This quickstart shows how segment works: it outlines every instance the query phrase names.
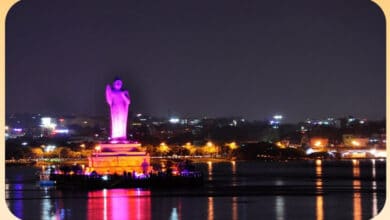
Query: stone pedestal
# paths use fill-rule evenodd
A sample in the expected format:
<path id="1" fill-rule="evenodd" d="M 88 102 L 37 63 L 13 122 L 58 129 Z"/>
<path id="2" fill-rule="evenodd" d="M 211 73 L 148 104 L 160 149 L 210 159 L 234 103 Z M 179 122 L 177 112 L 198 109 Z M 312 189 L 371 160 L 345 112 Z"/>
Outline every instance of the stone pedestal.
<path id="1" fill-rule="evenodd" d="M 91 169 L 91 171 L 95 171 L 99 174 L 114 174 L 123 175 L 124 172 L 128 173 L 132 173 L 141 174 L 145 172 L 149 172 L 151 170 L 150 163 L 150 156 L 145 152 L 138 149 L 142 145 L 137 143 L 119 144 L 114 144 L 108 143 L 106 144 L 100 144 L 100 150 L 93 153 L 89 158 L 89 166 Z"/>

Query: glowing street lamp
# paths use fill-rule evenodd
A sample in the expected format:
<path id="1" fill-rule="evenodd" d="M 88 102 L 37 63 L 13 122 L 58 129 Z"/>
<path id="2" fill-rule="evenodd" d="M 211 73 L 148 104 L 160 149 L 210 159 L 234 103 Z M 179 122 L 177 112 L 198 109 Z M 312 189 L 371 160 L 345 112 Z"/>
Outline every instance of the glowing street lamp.
<path id="1" fill-rule="evenodd" d="M 276 142 L 277 147 L 282 148 L 286 148 L 286 147 L 281 141 L 277 141 L 279 142 Z"/>
<path id="2" fill-rule="evenodd" d="M 95 150 L 99 152 L 100 150 L 101 152 L 101 147 L 102 146 L 99 145 L 95 146 Z"/>
<path id="3" fill-rule="evenodd" d="M 45 152 L 53 152 L 56 147 L 57 146 L 52 145 L 48 145 L 46 146 L 45 147 Z"/>
<path id="4" fill-rule="evenodd" d="M 166 153 L 170 150 L 168 146 L 167 146 L 165 142 L 162 142 L 159 146 L 158 151 L 160 151 L 162 153 Z"/>
<path id="5" fill-rule="evenodd" d="M 360 146 L 360 142 L 356 140 L 352 140 L 352 142 L 351 142 L 353 146 L 357 147 Z"/>
<path id="6" fill-rule="evenodd" d="M 183 148 L 187 149 L 188 150 L 190 154 L 194 154 L 196 150 L 194 146 L 189 142 L 187 142 L 184 146 L 183 144 Z"/>
<path id="7" fill-rule="evenodd" d="M 217 151 L 217 147 L 210 141 L 208 142 L 207 142 L 204 148 L 204 151 L 209 154 L 216 153 Z"/>
<path id="8" fill-rule="evenodd" d="M 322 146 L 322 142 L 320 140 L 316 140 L 318 141 L 315 141 L 314 146 L 319 147 L 321 147 Z"/>
<path id="9" fill-rule="evenodd" d="M 238 144 L 237 146 L 236 142 L 232 142 L 227 144 L 230 149 L 233 150 L 237 149 L 238 148 Z"/>

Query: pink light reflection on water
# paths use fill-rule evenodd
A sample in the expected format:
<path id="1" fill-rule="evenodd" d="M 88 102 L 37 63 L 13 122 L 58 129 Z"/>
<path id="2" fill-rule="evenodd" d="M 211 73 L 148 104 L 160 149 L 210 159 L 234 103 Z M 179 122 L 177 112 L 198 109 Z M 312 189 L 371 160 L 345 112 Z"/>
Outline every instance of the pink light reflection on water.
<path id="1" fill-rule="evenodd" d="M 103 189 L 105 190 L 93 191 L 88 193 L 88 208 L 87 219 L 92 220 L 98 220 L 100 219 L 105 220 L 138 219 L 143 219 L 147 220 L 151 219 L 151 205 L 150 192 L 149 190 L 133 189 Z"/>

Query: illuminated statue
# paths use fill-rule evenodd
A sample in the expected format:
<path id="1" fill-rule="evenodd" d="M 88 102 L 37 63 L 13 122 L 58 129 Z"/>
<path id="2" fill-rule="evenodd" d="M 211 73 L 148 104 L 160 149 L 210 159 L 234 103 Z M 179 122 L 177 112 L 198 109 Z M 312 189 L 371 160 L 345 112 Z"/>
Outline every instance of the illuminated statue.
<path id="1" fill-rule="evenodd" d="M 127 137 L 126 132 L 127 125 L 128 109 L 130 103 L 130 99 L 128 91 L 122 89 L 122 81 L 118 78 L 116 78 L 112 85 L 106 85 L 106 98 L 107 102 L 110 107 L 111 117 L 111 138 L 113 142 L 118 141 L 126 141 Z"/>

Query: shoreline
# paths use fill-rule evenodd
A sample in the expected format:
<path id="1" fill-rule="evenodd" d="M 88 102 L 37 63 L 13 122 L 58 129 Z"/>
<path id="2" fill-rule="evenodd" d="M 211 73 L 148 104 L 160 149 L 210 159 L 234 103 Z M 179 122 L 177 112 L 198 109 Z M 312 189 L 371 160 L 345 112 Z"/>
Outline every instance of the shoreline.
<path id="1" fill-rule="evenodd" d="M 183 160 L 187 159 L 194 163 L 229 163 L 233 162 L 258 161 L 272 162 L 273 161 L 277 162 L 310 161 L 322 160 L 325 161 L 350 161 L 357 160 L 361 161 L 368 160 L 378 160 L 386 162 L 386 158 L 353 158 L 331 159 L 312 158 L 292 159 L 280 159 L 282 160 L 274 159 L 266 159 L 268 160 L 260 159 L 249 160 L 235 159 L 222 158 L 208 157 L 197 157 L 183 158 L 161 157 L 156 158 L 151 158 L 151 164 L 158 163 L 161 161 L 168 160 L 176 161 L 174 160 Z M 45 160 L 31 160 L 27 159 L 15 160 L 6 160 L 5 163 L 6 167 L 19 166 L 34 166 L 39 167 L 45 165 L 72 165 L 77 164 L 82 165 L 83 163 L 86 167 L 88 164 L 88 159 L 72 159 L 64 159 L 60 160 L 56 159 L 50 160 L 51 159 Z"/>

